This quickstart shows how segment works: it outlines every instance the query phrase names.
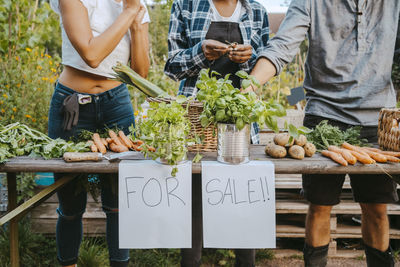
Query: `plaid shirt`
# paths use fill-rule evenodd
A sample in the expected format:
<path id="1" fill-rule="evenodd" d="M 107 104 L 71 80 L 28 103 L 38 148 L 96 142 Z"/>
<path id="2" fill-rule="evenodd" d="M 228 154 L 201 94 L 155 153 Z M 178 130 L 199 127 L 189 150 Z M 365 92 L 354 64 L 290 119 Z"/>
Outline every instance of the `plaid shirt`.
<path id="1" fill-rule="evenodd" d="M 169 29 L 168 42 L 168 47 L 169 51 L 167 60 L 164 71 L 171 78 L 175 80 L 183 80 L 178 93 L 187 96 L 196 95 L 197 91 L 196 84 L 199 73 L 201 69 L 210 67 L 210 62 L 206 59 L 202 49 L 202 42 L 205 38 L 211 23 L 212 13 L 209 0 L 175 0 L 172 6 Z M 253 53 L 251 58 L 246 62 L 239 65 L 240 69 L 249 73 L 256 63 L 257 57 L 267 44 L 269 37 L 269 28 L 267 12 L 263 6 L 254 0 L 240 0 L 246 12 L 242 14 L 239 22 L 239 26 L 243 40 L 243 44 L 250 44 L 253 48 Z M 253 144 L 259 143 L 259 129 L 257 124 L 253 123 L 251 129 L 251 138 Z"/>

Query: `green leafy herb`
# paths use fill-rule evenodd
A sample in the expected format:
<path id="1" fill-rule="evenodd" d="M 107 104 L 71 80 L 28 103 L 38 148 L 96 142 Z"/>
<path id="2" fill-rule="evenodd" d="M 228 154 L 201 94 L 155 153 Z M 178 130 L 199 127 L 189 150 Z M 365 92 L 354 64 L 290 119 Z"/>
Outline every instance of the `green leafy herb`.
<path id="1" fill-rule="evenodd" d="M 197 99 L 203 102 L 204 107 L 202 113 L 199 118 L 202 126 L 205 127 L 212 123 L 235 123 L 238 129 L 242 129 L 245 125 L 253 122 L 257 122 L 261 126 L 265 125 L 271 129 L 277 132 L 279 131 L 275 116 L 286 116 L 286 110 L 279 104 L 273 100 L 267 102 L 260 100 L 254 92 L 245 93 L 241 93 L 239 89 L 233 87 L 232 83 L 227 74 L 224 78 L 217 79 L 212 71 L 209 76 L 209 70 L 203 69 L 200 73 L 199 79 L 196 85 L 200 90 L 197 95 Z M 244 79 L 242 87 L 246 87 L 252 84 L 259 85 L 255 78 L 249 75 L 244 71 L 239 71 L 235 74 Z"/>
<path id="2" fill-rule="evenodd" d="M 6 126 L 0 125 L 0 163 L 5 162 L 8 158 L 25 155 L 36 156 L 40 156 L 46 159 L 61 157 L 65 152 L 84 152 L 89 151 L 89 145 L 83 142 L 77 143 L 70 141 L 66 141 L 59 138 L 54 140 L 46 135 L 23 124 L 17 122 Z"/>
<path id="3" fill-rule="evenodd" d="M 343 132 L 336 126 L 329 125 L 327 120 L 323 120 L 309 133 L 307 135 L 307 140 L 315 145 L 318 151 L 320 151 L 328 148 L 329 145 L 339 146 L 345 142 L 353 145 L 362 146 L 366 144 L 368 140 L 360 138 L 360 133 L 361 127 L 357 126 L 349 128 Z"/>
<path id="4" fill-rule="evenodd" d="M 187 146 L 194 144 L 194 140 L 188 139 L 188 137 L 190 130 L 190 123 L 187 117 L 187 110 L 180 104 L 188 100 L 182 96 L 177 98 L 177 101 L 174 101 L 168 104 L 163 102 L 162 103 L 152 102 L 150 104 L 150 108 L 147 112 L 147 119 L 140 119 L 136 128 L 131 128 L 131 132 L 135 132 L 136 137 L 137 137 L 146 143 L 142 146 L 143 150 L 142 151 L 146 157 L 149 156 L 153 159 L 161 159 L 166 161 L 169 165 L 177 165 L 181 161 L 186 159 L 187 150 Z M 172 175 L 175 176 L 178 167 L 175 166 L 172 171 Z M 150 146 L 155 148 L 155 152 L 151 152 Z"/>

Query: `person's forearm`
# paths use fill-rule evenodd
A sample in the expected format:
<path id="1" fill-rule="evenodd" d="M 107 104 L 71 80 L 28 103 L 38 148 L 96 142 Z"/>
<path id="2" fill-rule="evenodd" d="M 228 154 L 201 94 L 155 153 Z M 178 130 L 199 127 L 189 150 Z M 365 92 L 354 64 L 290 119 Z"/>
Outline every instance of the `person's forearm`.
<path id="1" fill-rule="evenodd" d="M 150 65 L 149 52 L 148 29 L 148 27 L 144 25 L 140 25 L 139 27 L 131 27 L 131 68 L 143 77 L 147 77 Z"/>
<path id="2" fill-rule="evenodd" d="M 131 25 L 135 17 L 137 12 L 131 10 L 125 9 L 121 14 L 109 28 L 100 35 L 89 40 L 86 50 L 87 55 L 91 60 L 95 62 L 95 65 L 99 65 L 115 48 L 129 29 L 129 25 Z"/>
<path id="3" fill-rule="evenodd" d="M 275 66 L 266 58 L 262 57 L 258 59 L 256 64 L 250 74 L 254 76 L 259 82 L 262 86 L 264 84 L 276 75 L 276 70 Z"/>
<path id="4" fill-rule="evenodd" d="M 94 37 L 91 30 L 88 18 L 84 18 L 87 16 L 87 10 L 78 3 L 70 1 L 72 2 L 60 1 L 60 5 L 64 27 L 69 39 L 84 61 L 91 67 L 96 68 L 115 48 L 121 40 L 128 30 L 134 19 L 138 11 L 131 8 L 124 9 L 123 11 L 109 28 L 99 35 Z"/>

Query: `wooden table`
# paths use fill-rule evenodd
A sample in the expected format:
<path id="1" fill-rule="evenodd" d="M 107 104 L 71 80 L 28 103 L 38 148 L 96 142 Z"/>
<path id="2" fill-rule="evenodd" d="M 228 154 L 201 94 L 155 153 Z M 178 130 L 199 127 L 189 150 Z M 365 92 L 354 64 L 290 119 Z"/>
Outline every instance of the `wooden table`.
<path id="1" fill-rule="evenodd" d="M 105 160 L 98 162 L 89 162 L 67 163 L 60 159 L 52 159 L 48 160 L 25 157 L 11 158 L 7 163 L 0 165 L 0 172 L 7 172 L 8 203 L 8 213 L 0 218 L 0 227 L 10 221 L 10 248 L 11 266 L 15 267 L 19 266 L 18 240 L 18 220 L 25 214 L 48 198 L 63 186 L 75 178 L 74 173 L 118 173 L 118 162 L 109 162 Z M 251 160 L 257 160 L 272 161 L 275 166 L 275 174 L 336 174 L 380 174 L 385 173 L 391 176 L 393 174 L 400 174 L 400 165 L 393 163 L 364 165 L 357 163 L 356 165 L 344 167 L 337 164 L 329 159 L 323 157 L 319 154 L 314 155 L 314 157 L 301 160 L 297 160 L 288 158 L 280 159 L 273 159 L 265 155 L 263 145 L 251 145 Z M 70 173 L 50 186 L 47 187 L 27 201 L 17 207 L 16 172 L 55 172 Z M 203 161 L 208 160 L 216 160 L 216 153 L 207 152 L 203 154 Z M 193 163 L 192 168 L 192 173 L 201 173 L 201 163 Z M 144 159 L 140 153 L 125 159 Z M 195 154 L 190 154 L 189 159 L 193 158 Z"/>

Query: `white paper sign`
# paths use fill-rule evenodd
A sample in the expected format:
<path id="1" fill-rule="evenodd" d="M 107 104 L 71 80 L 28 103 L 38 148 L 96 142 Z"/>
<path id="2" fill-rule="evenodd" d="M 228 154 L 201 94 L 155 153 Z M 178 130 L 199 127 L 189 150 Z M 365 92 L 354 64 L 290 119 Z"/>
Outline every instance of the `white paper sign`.
<path id="1" fill-rule="evenodd" d="M 221 248 L 275 248 L 276 244 L 275 202 L 274 173 L 274 166 L 271 162 L 265 161 L 252 161 L 246 164 L 238 165 L 232 165 L 224 164 L 212 161 L 204 161 L 202 164 L 202 191 L 204 247 Z"/>
<path id="2" fill-rule="evenodd" d="M 124 160 L 119 165 L 119 248 L 191 248 L 191 186 L 192 174 L 190 161 L 179 165 L 176 177 L 171 176 L 171 166 L 160 164 L 151 160 Z"/>

